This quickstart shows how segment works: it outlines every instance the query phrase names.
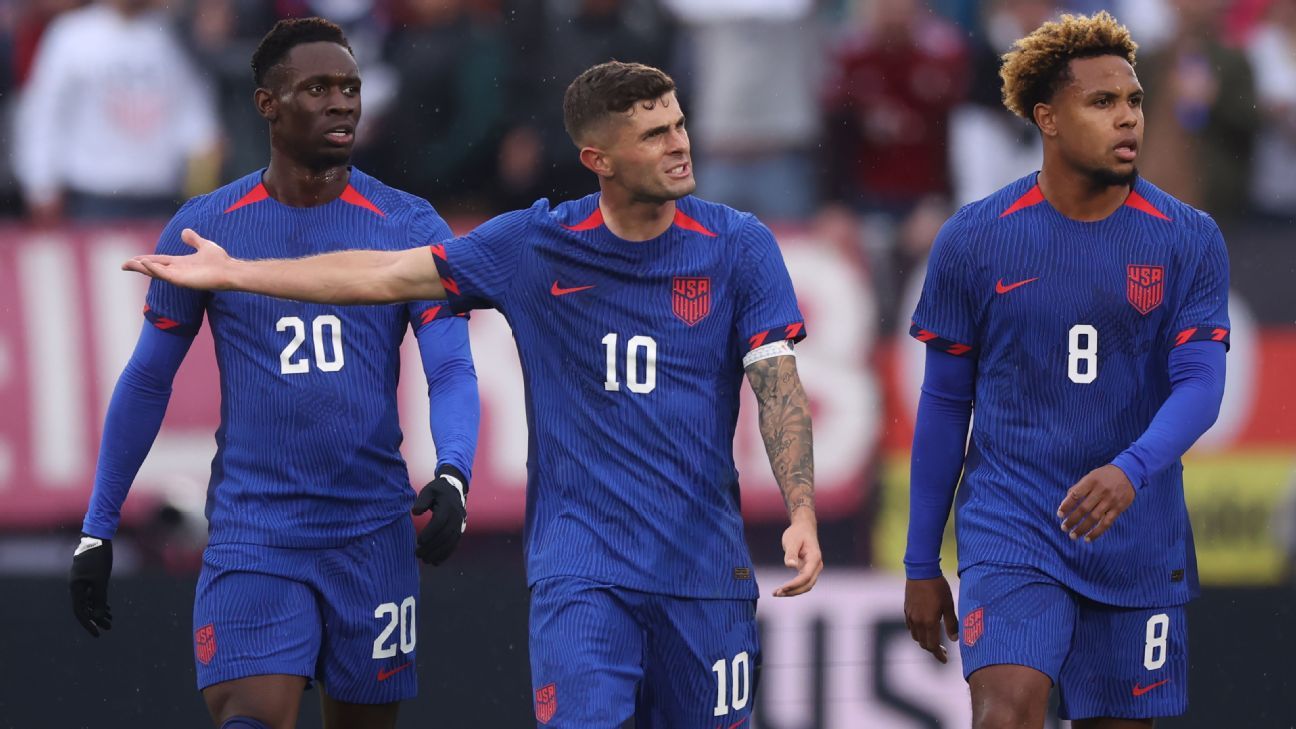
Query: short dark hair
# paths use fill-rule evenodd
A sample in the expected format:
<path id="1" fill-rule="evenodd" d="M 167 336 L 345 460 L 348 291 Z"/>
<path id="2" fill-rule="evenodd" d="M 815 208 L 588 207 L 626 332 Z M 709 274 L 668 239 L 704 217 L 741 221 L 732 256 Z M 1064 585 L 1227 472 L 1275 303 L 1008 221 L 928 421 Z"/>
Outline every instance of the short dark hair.
<path id="1" fill-rule="evenodd" d="M 353 52 L 342 29 L 337 25 L 325 19 L 317 17 L 300 18 L 280 20 L 264 37 L 252 55 L 251 64 L 255 82 L 258 87 L 265 87 L 267 78 L 274 69 L 283 63 L 292 49 L 299 45 L 316 42 L 330 42 L 341 46 L 354 56 Z"/>
<path id="2" fill-rule="evenodd" d="M 1013 49 L 1004 55 L 1000 75 L 1003 81 L 1003 102 L 1010 111 L 1034 124 L 1034 107 L 1040 103 L 1049 103 L 1056 92 L 1072 79 L 1069 66 L 1071 60 L 1111 55 L 1123 58 L 1133 67 L 1136 62 L 1137 44 L 1133 41 L 1127 28 L 1104 10 L 1089 16 L 1064 14 L 1057 22 L 1048 22 L 1015 43 Z"/>
<path id="3" fill-rule="evenodd" d="M 564 124 L 567 133 L 578 146 L 590 128 L 611 115 L 625 112 L 638 102 L 655 100 L 676 89 L 675 83 L 669 75 L 659 69 L 642 64 L 611 61 L 591 67 L 579 75 L 566 89 L 563 102 Z"/>

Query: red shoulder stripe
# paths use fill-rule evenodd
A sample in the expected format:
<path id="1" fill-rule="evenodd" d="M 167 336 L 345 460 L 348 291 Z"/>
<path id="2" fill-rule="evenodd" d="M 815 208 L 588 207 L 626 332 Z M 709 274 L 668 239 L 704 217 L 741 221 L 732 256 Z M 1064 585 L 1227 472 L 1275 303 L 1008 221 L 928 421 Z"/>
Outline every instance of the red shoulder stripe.
<path id="1" fill-rule="evenodd" d="M 242 207 L 263 201 L 269 197 L 267 189 L 260 183 L 259 183 L 240 199 L 225 210 L 224 213 L 229 213 Z"/>
<path id="2" fill-rule="evenodd" d="M 1015 201 L 1014 203 L 1001 213 L 1000 218 L 1010 215 L 1018 211 L 1039 204 L 1045 200 L 1041 188 L 1036 184 L 1030 190 Z"/>

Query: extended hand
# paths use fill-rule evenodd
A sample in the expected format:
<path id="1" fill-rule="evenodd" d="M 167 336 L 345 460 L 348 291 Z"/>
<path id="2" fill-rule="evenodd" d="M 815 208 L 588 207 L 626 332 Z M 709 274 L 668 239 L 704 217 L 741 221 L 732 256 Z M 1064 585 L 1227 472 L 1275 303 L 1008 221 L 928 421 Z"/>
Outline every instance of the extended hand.
<path id="1" fill-rule="evenodd" d="M 122 264 L 122 270 L 132 271 L 188 288 L 214 290 L 229 289 L 232 269 L 235 262 L 220 245 L 201 236 L 191 229 L 185 228 L 180 237 L 184 243 L 195 249 L 194 253 L 187 255 L 169 255 L 157 254 L 137 256 Z"/>
<path id="2" fill-rule="evenodd" d="M 420 532 L 417 540 L 416 555 L 425 562 L 438 566 L 451 555 L 457 546 L 466 527 L 466 480 L 460 472 L 452 466 L 442 466 L 438 477 L 426 485 L 417 497 L 412 509 L 412 514 L 419 515 L 431 510 L 434 514 Z"/>
<path id="3" fill-rule="evenodd" d="M 112 566 L 112 541 L 82 535 L 81 541 L 74 553 L 69 579 L 69 583 L 74 616 L 91 635 L 98 638 L 101 630 L 110 630 L 112 624 L 111 613 L 107 601 L 107 589 Z"/>
<path id="4" fill-rule="evenodd" d="M 1117 517 L 1129 507 L 1135 498 L 1134 488 L 1124 473 L 1118 467 L 1109 464 L 1093 470 L 1072 487 L 1058 509 L 1057 516 L 1062 519 L 1061 527 L 1073 540 L 1083 536 L 1086 542 L 1092 542 L 1108 530 Z"/>
<path id="5" fill-rule="evenodd" d="M 906 581 L 904 610 L 906 624 L 914 640 L 942 663 L 948 662 L 948 655 L 941 637 L 941 625 L 944 620 L 944 632 L 952 642 L 958 639 L 958 622 L 950 587 L 946 579 L 942 576 L 929 579 L 911 579 Z"/>
<path id="6" fill-rule="evenodd" d="M 792 524 L 783 532 L 782 545 L 785 551 L 785 566 L 797 570 L 797 574 L 790 580 L 775 590 L 773 594 L 777 597 L 794 596 L 810 591 L 814 586 L 823 568 L 823 560 L 817 536 L 817 523 L 813 510 L 804 508 L 793 511 Z"/>

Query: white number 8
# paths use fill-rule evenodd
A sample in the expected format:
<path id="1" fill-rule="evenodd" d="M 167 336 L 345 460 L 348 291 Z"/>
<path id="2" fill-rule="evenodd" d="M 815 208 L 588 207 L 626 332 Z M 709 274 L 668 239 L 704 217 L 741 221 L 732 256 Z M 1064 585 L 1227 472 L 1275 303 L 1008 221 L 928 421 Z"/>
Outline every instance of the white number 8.
<path id="1" fill-rule="evenodd" d="M 1161 668 L 1167 661 L 1167 649 L 1169 618 L 1167 614 L 1162 613 L 1150 617 L 1146 626 L 1144 665 L 1147 670 L 1155 670 Z"/>
<path id="2" fill-rule="evenodd" d="M 1094 326 L 1086 324 L 1076 324 L 1069 331 L 1068 370 L 1069 379 L 1073 382 L 1081 384 L 1090 384 L 1096 380 L 1098 371 L 1097 362 L 1098 345 L 1097 341 L 1098 333 Z"/>

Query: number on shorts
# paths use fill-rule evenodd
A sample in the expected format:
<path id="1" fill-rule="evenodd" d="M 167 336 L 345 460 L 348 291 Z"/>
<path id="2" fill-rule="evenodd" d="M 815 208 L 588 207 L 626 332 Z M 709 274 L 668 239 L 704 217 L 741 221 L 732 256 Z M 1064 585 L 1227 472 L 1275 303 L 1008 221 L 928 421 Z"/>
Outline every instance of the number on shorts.
<path id="1" fill-rule="evenodd" d="M 1146 625 L 1146 632 L 1144 658 L 1144 665 L 1147 670 L 1155 670 L 1164 666 L 1167 658 L 1167 647 L 1169 623 L 1169 615 L 1162 613 L 1150 617 Z"/>
<path id="2" fill-rule="evenodd" d="M 740 711 L 748 705 L 750 698 L 751 676 L 748 653 L 744 651 L 739 653 L 730 661 L 719 659 L 711 668 L 717 679 L 717 703 L 714 709 L 714 716 L 723 716 L 732 711 Z M 728 678 L 732 679 L 732 696 L 728 690 Z"/>
<path id="3" fill-rule="evenodd" d="M 399 606 L 393 602 L 381 604 L 374 610 L 374 618 L 379 619 L 388 619 L 388 624 L 375 640 L 373 644 L 373 659 L 389 658 L 396 655 L 398 648 L 401 653 L 409 654 L 414 651 L 416 644 L 415 598 L 409 595 Z M 399 630 L 397 639 L 387 642 Z"/>

